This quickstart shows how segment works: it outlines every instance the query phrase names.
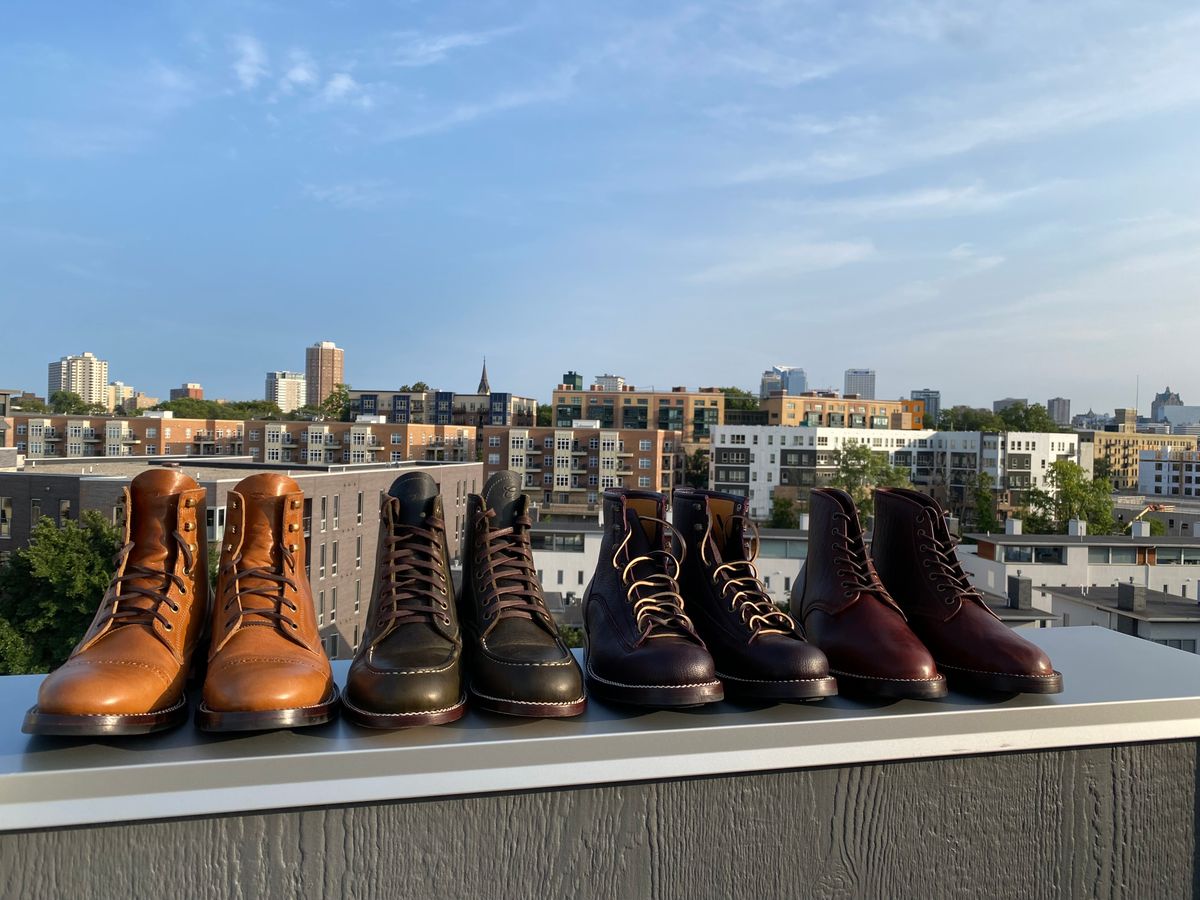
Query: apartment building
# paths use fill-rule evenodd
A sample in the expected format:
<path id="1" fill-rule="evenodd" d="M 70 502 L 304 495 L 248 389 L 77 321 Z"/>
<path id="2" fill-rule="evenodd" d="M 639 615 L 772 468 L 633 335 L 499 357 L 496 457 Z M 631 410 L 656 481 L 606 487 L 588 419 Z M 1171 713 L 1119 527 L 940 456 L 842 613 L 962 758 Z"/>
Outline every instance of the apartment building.
<path id="1" fill-rule="evenodd" d="M 304 525 L 307 542 L 307 567 L 323 643 L 331 657 L 351 657 L 361 640 L 370 601 L 376 562 L 380 502 L 395 478 L 419 466 L 439 483 L 444 505 L 449 552 L 457 563 L 468 494 L 480 491 L 483 481 L 480 463 L 426 464 L 409 463 L 376 465 L 286 468 L 213 460 L 183 462 L 186 472 L 207 490 L 207 536 L 213 553 L 224 532 L 229 491 L 243 478 L 262 471 L 286 471 L 304 490 Z M 116 525 L 122 520 L 122 489 L 147 466 L 161 464 L 145 460 L 100 458 L 90 461 L 84 473 L 76 462 L 46 461 L 18 472 L 0 472 L 0 558 L 27 544 L 32 524 L 45 515 L 58 523 L 79 517 L 81 510 L 97 510 Z"/>
<path id="2" fill-rule="evenodd" d="M 107 391 L 109 362 L 97 358 L 92 352 L 85 352 L 80 355 L 68 355 L 55 362 L 48 363 L 48 397 L 59 391 L 72 392 L 79 395 L 85 403 L 104 406 L 107 399 Z"/>
<path id="3" fill-rule="evenodd" d="M 83 416 L 46 414 L 17 414 L 12 417 L 13 446 L 29 459 L 84 457 L 203 455 L 240 455 L 243 451 L 243 421 L 236 420 L 175 418 L 170 411 L 151 411 L 136 417 Z"/>
<path id="4" fill-rule="evenodd" d="M 926 409 L 924 399 L 874 400 L 852 396 L 842 396 L 832 391 L 811 391 L 798 395 L 792 395 L 785 392 L 773 392 L 760 406 L 767 412 L 767 425 L 869 429 L 922 430 Z"/>
<path id="5" fill-rule="evenodd" d="M 204 391 L 201 384 L 197 383 L 185 383 L 179 387 L 170 389 L 169 396 L 169 400 L 190 399 L 204 400 Z"/>
<path id="6" fill-rule="evenodd" d="M 1079 432 L 1080 440 L 1092 448 L 1092 456 L 1097 466 L 1105 465 L 1115 491 L 1130 491 L 1138 489 L 1141 454 L 1145 452 L 1185 452 L 1200 449 L 1197 436 L 1185 435 L 1150 434 L 1133 430 L 1134 426 L 1126 422 L 1117 427 L 1125 429 L 1120 431 L 1096 430 Z"/>
<path id="7" fill-rule="evenodd" d="M 1049 399 L 1046 406 L 1048 414 L 1055 424 L 1064 427 L 1068 426 L 1071 421 L 1071 402 L 1069 398 L 1055 397 Z"/>
<path id="8" fill-rule="evenodd" d="M 683 477 L 683 435 L 677 431 L 637 429 L 608 429 L 595 422 L 577 422 L 574 428 L 537 427 L 529 428 L 484 427 L 482 435 L 485 478 L 498 471 L 510 470 L 520 474 L 531 501 L 539 505 L 542 515 L 573 516 L 595 519 L 599 510 L 599 495 L 607 487 L 627 487 L 669 492 Z"/>
<path id="9" fill-rule="evenodd" d="M 710 462 L 710 483 L 715 489 L 747 496 L 752 517 L 766 519 L 775 495 L 803 501 L 813 488 L 828 485 L 836 473 L 835 452 L 851 445 L 865 445 L 876 453 L 885 454 L 890 464 L 906 470 L 914 484 L 948 505 L 962 504 L 967 488 L 977 475 L 991 480 L 1001 514 L 1024 503 L 1029 487 L 1047 487 L 1045 476 L 1049 465 L 1060 459 L 1071 459 L 1088 467 L 1080 457 L 1078 436 L 1071 434 L 944 432 L 929 430 L 840 428 L 726 425 L 715 430 Z"/>
<path id="10" fill-rule="evenodd" d="M 283 413 L 287 414 L 306 404 L 307 398 L 307 385 L 305 373 L 285 371 L 272 371 L 265 374 L 265 399 L 276 404 Z"/>
<path id="11" fill-rule="evenodd" d="M 622 430 L 657 430 L 681 433 L 687 446 L 708 445 L 712 427 L 723 424 L 725 420 L 725 397 L 719 388 L 701 388 L 693 392 L 682 386 L 667 391 L 639 390 L 628 383 L 619 391 L 602 390 L 595 384 L 583 390 L 581 377 L 577 373 L 568 372 L 552 394 L 555 428 L 570 428 L 576 421 L 596 421 L 602 428 Z"/>
<path id="12" fill-rule="evenodd" d="M 336 385 L 345 383 L 344 370 L 344 351 L 329 341 L 319 341 L 306 349 L 306 360 L 305 375 L 306 397 L 303 405 L 317 407 L 332 393 Z"/>
<path id="13" fill-rule="evenodd" d="M 910 391 L 910 399 L 924 403 L 924 417 L 928 417 L 935 424 L 941 413 L 941 394 L 939 389 L 924 388 Z"/>
<path id="14" fill-rule="evenodd" d="M 874 369 L 856 368 L 846 369 L 844 376 L 844 395 L 849 396 L 853 395 L 869 400 L 875 399 L 876 393 L 876 373 Z"/>
<path id="15" fill-rule="evenodd" d="M 468 461 L 475 458 L 476 430 L 470 426 L 397 425 L 386 422 L 382 416 L 359 416 L 354 422 L 253 420 L 246 422 L 246 452 L 254 461 L 268 464 L 283 463 L 310 466 L 322 466 L 336 464 L 394 463 L 414 461 Z"/>
<path id="16" fill-rule="evenodd" d="M 469 426 L 475 428 L 491 425 L 500 426 L 506 425 L 529 426 L 536 424 L 537 401 L 533 398 L 523 397 L 507 392 L 484 392 L 472 394 L 459 394 L 449 391 L 424 391 L 350 390 L 350 411 L 355 415 L 382 416 L 389 423 Z"/>
<path id="17" fill-rule="evenodd" d="M 1191 497 L 1200 498 L 1200 450 L 1156 450 L 1140 452 L 1139 457 L 1137 491 L 1147 497 Z"/>

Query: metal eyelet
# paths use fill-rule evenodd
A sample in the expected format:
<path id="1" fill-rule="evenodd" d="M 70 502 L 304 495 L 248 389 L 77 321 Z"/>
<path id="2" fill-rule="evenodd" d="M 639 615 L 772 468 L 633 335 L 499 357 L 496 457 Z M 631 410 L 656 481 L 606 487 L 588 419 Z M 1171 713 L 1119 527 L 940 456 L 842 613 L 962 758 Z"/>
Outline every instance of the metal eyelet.
<path id="1" fill-rule="evenodd" d="M 164 623 L 164 629 L 167 631 L 173 631 L 174 629 L 173 625 L 169 623 Z"/>
<path id="2" fill-rule="evenodd" d="M 183 528 L 184 533 L 193 531 L 195 527 L 195 524 L 191 522 L 185 522 Z"/>
<path id="3" fill-rule="evenodd" d="M 186 498 L 184 502 L 185 508 L 192 508 L 196 506 L 196 502 L 195 498 Z"/>
<path id="4" fill-rule="evenodd" d="M 291 626 L 294 631 L 298 631 L 299 629 L 298 625 L 294 623 L 291 623 Z"/>
<path id="5" fill-rule="evenodd" d="M 290 505 L 292 509 L 299 509 L 301 506 L 301 500 L 292 500 Z"/>

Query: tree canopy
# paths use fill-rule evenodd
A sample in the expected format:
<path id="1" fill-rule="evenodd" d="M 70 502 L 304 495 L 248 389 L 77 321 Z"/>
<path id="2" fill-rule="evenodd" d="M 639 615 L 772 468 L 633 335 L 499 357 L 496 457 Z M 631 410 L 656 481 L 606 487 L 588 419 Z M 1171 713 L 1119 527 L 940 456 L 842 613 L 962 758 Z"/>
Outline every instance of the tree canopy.
<path id="1" fill-rule="evenodd" d="M 772 500 L 770 515 L 766 524 L 770 528 L 795 530 L 799 528 L 799 518 L 795 504 L 791 499 L 776 495 Z"/>
<path id="2" fill-rule="evenodd" d="M 78 393 L 60 390 L 52 393 L 49 398 L 49 408 L 55 413 L 61 415 L 87 415 L 104 414 L 108 410 L 101 404 L 87 404 Z"/>
<path id="3" fill-rule="evenodd" d="M 1043 534 L 1061 534 L 1066 532 L 1068 523 L 1072 519 L 1086 520 L 1090 534 L 1110 534 L 1116 531 L 1111 483 L 1106 479 L 1089 478 L 1085 469 L 1072 460 L 1059 460 L 1049 465 L 1045 476 L 1046 488 L 1031 488 L 1028 493 L 1027 507 L 1021 511 L 1024 532 Z"/>
<path id="4" fill-rule="evenodd" d="M 889 464 L 886 453 L 874 453 L 867 444 L 853 443 L 835 449 L 830 456 L 836 470 L 830 482 L 831 486 L 843 489 L 851 495 L 860 514 L 865 515 L 873 512 L 873 492 L 876 487 L 909 487 L 910 483 L 907 470 Z"/>
<path id="5" fill-rule="evenodd" d="M 707 452 L 701 449 L 696 449 L 695 451 L 685 456 L 685 462 L 684 479 L 689 486 L 696 488 L 707 488 L 709 484 L 709 475 L 708 456 Z"/>
<path id="6" fill-rule="evenodd" d="M 160 403 L 153 409 L 171 411 L 176 417 L 184 418 L 245 420 L 252 419 L 283 419 L 283 413 L 274 402 L 263 400 L 250 400 L 226 402 L 191 398 L 181 398 Z"/>
<path id="7" fill-rule="evenodd" d="M 936 429 L 950 431 L 978 431 L 1007 432 L 1011 431 L 1037 433 L 1059 432 L 1064 430 L 1054 422 L 1043 405 L 1018 402 L 997 413 L 981 408 L 958 405 L 942 410 L 936 422 Z"/>
<path id="8" fill-rule="evenodd" d="M 759 398 L 752 392 L 733 386 L 719 388 L 725 396 L 725 403 L 726 409 L 735 410 L 759 410 Z"/>

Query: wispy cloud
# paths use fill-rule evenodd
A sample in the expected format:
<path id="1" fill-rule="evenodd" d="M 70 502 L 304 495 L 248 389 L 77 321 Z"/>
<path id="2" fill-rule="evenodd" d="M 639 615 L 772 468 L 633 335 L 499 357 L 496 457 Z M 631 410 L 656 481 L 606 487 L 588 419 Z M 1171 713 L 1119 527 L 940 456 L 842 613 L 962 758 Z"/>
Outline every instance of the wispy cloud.
<path id="1" fill-rule="evenodd" d="M 859 219 L 886 219 L 969 215 L 993 212 L 1009 206 L 1017 201 L 1049 191 L 1062 182 L 1053 182 L 1004 191 L 989 190 L 980 183 L 957 186 L 927 187 L 893 194 L 856 196 L 812 202 L 785 201 L 776 205 L 787 211 L 818 216 L 840 216 Z"/>
<path id="2" fill-rule="evenodd" d="M 383 179 L 369 179 L 321 185 L 307 184 L 303 186 L 304 194 L 314 200 L 342 209 L 367 210 L 403 200 L 408 194 L 396 187 L 391 181 Z"/>
<path id="3" fill-rule="evenodd" d="M 233 71 L 243 90 L 252 90 L 268 73 L 268 57 L 265 47 L 256 37 L 246 34 L 240 34 L 229 37 L 229 47 L 233 55 Z"/>
<path id="4" fill-rule="evenodd" d="M 773 279 L 786 279 L 821 270 L 832 269 L 867 260 L 877 254 L 874 245 L 868 241 L 815 241 L 799 238 L 791 240 L 774 238 L 755 242 L 734 256 L 723 261 L 703 268 L 689 276 L 687 280 L 696 284 L 725 284 Z"/>
<path id="5" fill-rule="evenodd" d="M 287 67 L 278 82 L 278 90 L 285 95 L 292 93 L 296 88 L 311 88 L 319 82 L 319 69 L 309 53 L 303 50 L 295 49 L 289 53 Z"/>
<path id="6" fill-rule="evenodd" d="M 483 31 L 429 35 L 410 31 L 400 32 L 393 35 L 395 42 L 389 61 L 392 65 L 404 67 L 421 67 L 443 62 L 454 50 L 484 46 L 495 40 L 519 30 L 514 26 Z"/>
<path id="7" fill-rule="evenodd" d="M 358 83 L 348 72 L 336 72 L 326 83 L 320 93 L 320 99 L 329 104 L 352 104 L 365 108 L 370 108 L 373 104 L 372 99 L 365 90 L 364 86 Z"/>

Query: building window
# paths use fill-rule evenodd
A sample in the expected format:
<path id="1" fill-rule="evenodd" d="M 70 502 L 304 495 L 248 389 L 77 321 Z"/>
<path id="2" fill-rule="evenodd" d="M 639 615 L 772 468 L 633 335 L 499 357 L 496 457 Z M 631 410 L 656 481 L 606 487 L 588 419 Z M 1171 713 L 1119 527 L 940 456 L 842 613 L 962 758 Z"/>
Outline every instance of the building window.
<path id="1" fill-rule="evenodd" d="M 340 494 L 334 495 L 333 502 L 333 527 L 335 530 L 339 527 L 340 511 Z"/>
<path id="2" fill-rule="evenodd" d="M 323 495 L 320 499 L 320 513 L 319 520 L 320 524 L 319 529 L 322 534 L 327 531 L 327 497 Z"/>
<path id="3" fill-rule="evenodd" d="M 332 543 L 331 562 L 330 571 L 332 576 L 336 576 L 338 572 L 339 546 L 339 542 L 335 539 Z"/>
<path id="4" fill-rule="evenodd" d="M 59 502 L 58 519 L 58 523 L 61 528 L 70 518 L 71 514 L 71 501 L 68 499 L 61 499 Z"/>
<path id="5" fill-rule="evenodd" d="M 325 591 L 321 589 L 318 593 L 318 625 L 324 625 L 325 607 Z"/>
<path id="6" fill-rule="evenodd" d="M 337 603 L 337 587 L 335 586 L 331 588 L 330 595 L 330 602 L 329 621 L 332 623 L 336 621 Z"/>
<path id="7" fill-rule="evenodd" d="M 319 579 L 324 579 L 326 572 L 326 546 L 323 542 L 320 546 L 319 555 Z"/>
<path id="8" fill-rule="evenodd" d="M 362 551 L 363 539 L 361 535 L 356 538 L 356 548 L 355 569 L 361 569 L 362 563 Z"/>
<path id="9" fill-rule="evenodd" d="M 354 611 L 356 615 L 360 612 L 361 600 L 361 579 L 356 579 L 355 584 Z"/>
<path id="10" fill-rule="evenodd" d="M 13 511 L 12 501 L 11 497 L 0 497 L 0 538 L 11 538 L 12 509 Z"/>

